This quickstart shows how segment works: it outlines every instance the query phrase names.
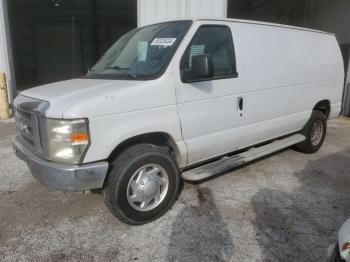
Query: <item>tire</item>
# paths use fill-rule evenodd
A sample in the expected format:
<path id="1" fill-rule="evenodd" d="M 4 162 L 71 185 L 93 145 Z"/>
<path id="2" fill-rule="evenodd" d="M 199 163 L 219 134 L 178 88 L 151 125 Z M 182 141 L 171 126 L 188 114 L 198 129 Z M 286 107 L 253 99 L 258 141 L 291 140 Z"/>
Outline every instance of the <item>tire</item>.
<path id="1" fill-rule="evenodd" d="M 343 260 L 340 254 L 339 244 L 337 243 L 334 248 L 330 257 L 327 261 L 332 262 L 347 262 L 344 259 Z"/>
<path id="2" fill-rule="evenodd" d="M 311 117 L 305 127 L 303 128 L 302 133 L 306 138 L 306 140 L 296 145 L 296 149 L 301 152 L 304 153 L 308 154 L 312 154 L 316 152 L 320 149 L 323 144 L 326 135 L 327 129 L 327 124 L 326 115 L 320 111 L 314 110 L 312 113 Z M 319 134 L 315 136 L 315 132 Z M 314 130 L 317 129 L 316 131 Z"/>
<path id="3" fill-rule="evenodd" d="M 181 180 L 180 171 L 175 160 L 172 157 L 166 147 L 160 147 L 148 144 L 141 144 L 130 147 L 123 152 L 112 162 L 109 177 L 104 192 L 105 203 L 113 215 L 123 222 L 130 225 L 141 225 L 155 220 L 167 212 L 171 207 L 175 201 L 179 190 Z M 147 206 L 145 203 L 148 202 L 153 195 L 156 195 Z M 161 171 L 156 174 L 157 168 Z M 157 193 L 153 192 L 160 192 L 157 199 Z M 135 201 L 140 199 L 142 201 Z"/>

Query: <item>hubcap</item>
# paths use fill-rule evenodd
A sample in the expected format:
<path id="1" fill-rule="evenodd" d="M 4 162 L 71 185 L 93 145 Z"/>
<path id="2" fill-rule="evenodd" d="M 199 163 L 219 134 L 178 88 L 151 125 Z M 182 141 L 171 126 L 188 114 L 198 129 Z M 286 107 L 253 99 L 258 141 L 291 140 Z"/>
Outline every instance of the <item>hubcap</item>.
<path id="1" fill-rule="evenodd" d="M 311 135 L 311 141 L 312 145 L 317 146 L 320 142 L 322 138 L 323 134 L 323 123 L 319 120 L 315 122 L 312 128 Z"/>
<path id="2" fill-rule="evenodd" d="M 139 211 L 149 211 L 157 207 L 164 199 L 167 193 L 168 189 L 169 181 L 167 172 L 160 166 L 156 164 L 150 164 L 141 167 L 133 174 L 128 184 L 127 191 L 127 199 L 129 204 L 135 209 Z"/>

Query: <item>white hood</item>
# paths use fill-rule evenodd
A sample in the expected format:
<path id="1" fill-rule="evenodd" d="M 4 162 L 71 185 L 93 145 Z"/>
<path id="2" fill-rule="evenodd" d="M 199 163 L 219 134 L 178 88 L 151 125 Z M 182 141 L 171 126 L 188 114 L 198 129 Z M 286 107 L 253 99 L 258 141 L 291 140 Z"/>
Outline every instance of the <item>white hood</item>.
<path id="1" fill-rule="evenodd" d="M 128 86 L 137 84 L 138 81 L 112 80 L 86 79 L 75 79 L 53 83 L 40 86 L 21 92 L 21 96 L 22 95 L 29 97 L 33 97 L 42 100 L 53 102 L 56 100 L 71 99 L 75 96 L 81 97 L 87 94 L 90 94 L 102 88 L 105 88 L 111 86 L 116 86 L 116 82 L 118 82 L 118 87 Z"/>
<path id="2" fill-rule="evenodd" d="M 47 112 L 47 117 L 62 118 L 93 117 L 106 115 L 166 105 L 174 102 L 174 97 L 170 97 L 171 94 L 163 92 L 168 89 L 161 88 L 165 83 L 169 86 L 169 80 L 167 74 L 159 79 L 147 81 L 123 80 L 87 79 L 74 79 L 40 86 L 21 92 L 20 95 L 42 100 L 49 102 L 50 106 Z M 146 95 L 149 99 L 144 99 Z"/>

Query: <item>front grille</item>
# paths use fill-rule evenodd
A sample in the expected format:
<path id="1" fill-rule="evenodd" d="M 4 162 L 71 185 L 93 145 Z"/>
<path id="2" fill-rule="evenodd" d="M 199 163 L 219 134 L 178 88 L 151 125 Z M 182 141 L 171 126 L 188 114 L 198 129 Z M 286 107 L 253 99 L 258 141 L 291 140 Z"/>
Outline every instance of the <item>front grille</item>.
<path id="1" fill-rule="evenodd" d="M 34 99 L 22 96 L 16 97 L 15 105 L 15 109 L 16 125 L 18 132 L 20 138 L 24 145 L 30 149 L 33 152 L 45 158 L 47 154 L 44 132 L 45 124 L 44 126 L 45 116 L 45 112 L 48 107 L 48 102 Z"/>
<path id="2" fill-rule="evenodd" d="M 35 144 L 33 130 L 33 123 L 32 116 L 31 114 L 20 109 L 17 109 L 16 112 L 16 126 L 19 133 L 25 140 L 34 146 Z"/>

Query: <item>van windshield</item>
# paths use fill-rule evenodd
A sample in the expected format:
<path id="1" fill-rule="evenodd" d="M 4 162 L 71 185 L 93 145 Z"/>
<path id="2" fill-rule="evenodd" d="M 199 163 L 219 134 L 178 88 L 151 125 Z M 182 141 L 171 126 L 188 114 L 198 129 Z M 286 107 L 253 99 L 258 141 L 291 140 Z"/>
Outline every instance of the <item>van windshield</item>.
<path id="1" fill-rule="evenodd" d="M 166 69 L 172 57 L 192 23 L 192 21 L 187 20 L 183 21 L 169 22 L 147 26 L 133 30 L 121 37 L 101 58 L 89 71 L 85 77 L 90 78 L 119 79 L 151 79 L 160 76 Z"/>

